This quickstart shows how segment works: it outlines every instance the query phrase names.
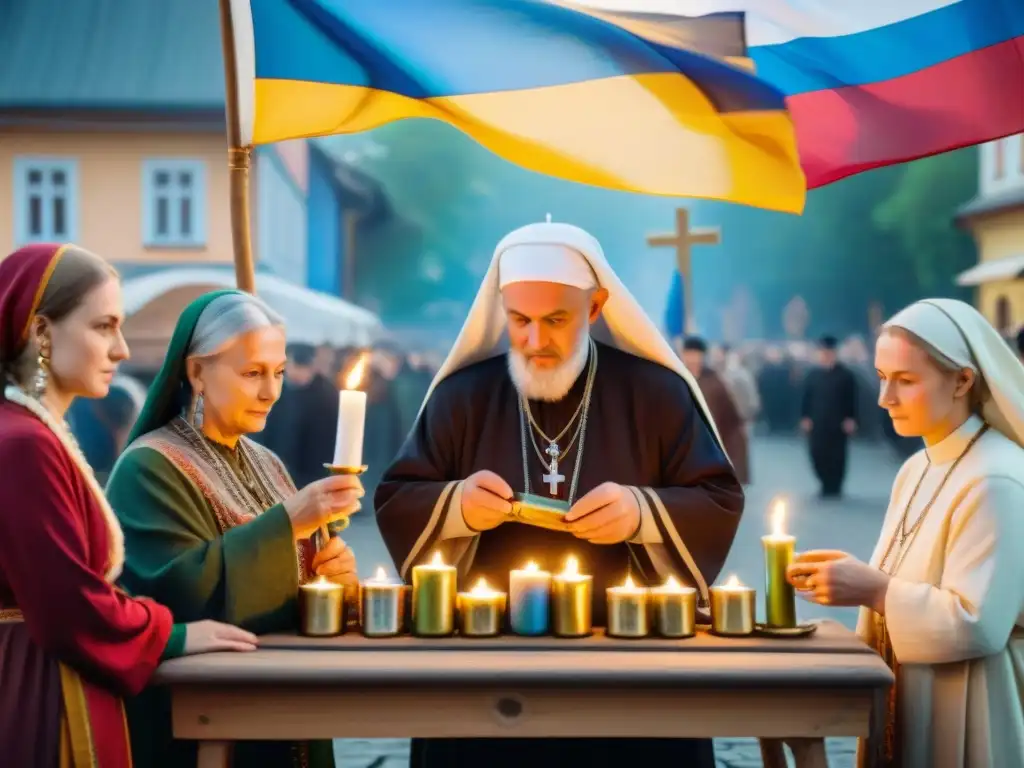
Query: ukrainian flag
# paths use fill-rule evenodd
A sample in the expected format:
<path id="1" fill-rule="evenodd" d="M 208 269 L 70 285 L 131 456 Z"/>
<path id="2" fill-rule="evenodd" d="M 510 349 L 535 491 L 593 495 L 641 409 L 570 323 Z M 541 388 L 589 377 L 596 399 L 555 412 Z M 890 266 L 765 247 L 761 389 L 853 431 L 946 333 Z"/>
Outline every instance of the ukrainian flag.
<path id="1" fill-rule="evenodd" d="M 795 213 L 802 212 L 806 188 L 783 95 L 748 71 L 724 62 L 725 57 L 744 55 L 742 16 L 730 14 L 700 19 L 603 11 L 552 0 L 229 0 L 237 69 L 240 134 L 244 145 L 363 131 L 405 118 L 433 118 L 453 125 L 498 155 L 525 168 L 559 178 L 612 189 L 659 195 L 712 199 Z"/>

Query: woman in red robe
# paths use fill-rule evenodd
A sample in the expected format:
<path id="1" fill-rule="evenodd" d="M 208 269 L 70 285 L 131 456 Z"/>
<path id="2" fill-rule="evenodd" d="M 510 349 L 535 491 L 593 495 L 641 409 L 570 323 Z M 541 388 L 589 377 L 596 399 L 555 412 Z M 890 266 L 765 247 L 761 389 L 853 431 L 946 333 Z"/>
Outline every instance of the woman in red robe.
<path id="1" fill-rule="evenodd" d="M 243 630 L 213 621 L 176 626 L 168 609 L 150 600 L 132 598 L 114 586 L 124 560 L 123 535 L 98 483 L 63 421 L 74 396 L 104 397 L 119 363 L 129 355 L 120 328 L 122 318 L 120 287 L 114 268 L 95 255 L 71 245 L 38 244 L 22 248 L 0 262 L 0 374 L 5 381 L 0 404 L 0 690 L 0 763 L 35 768 L 126 768 L 132 764 L 121 697 L 139 693 L 162 659 L 191 653 L 255 648 L 256 638 Z"/>

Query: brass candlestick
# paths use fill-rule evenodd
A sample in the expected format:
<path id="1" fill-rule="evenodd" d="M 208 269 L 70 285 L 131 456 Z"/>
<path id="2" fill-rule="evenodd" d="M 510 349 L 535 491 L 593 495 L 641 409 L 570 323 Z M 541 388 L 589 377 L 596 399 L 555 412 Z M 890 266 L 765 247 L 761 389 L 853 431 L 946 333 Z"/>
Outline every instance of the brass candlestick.
<path id="1" fill-rule="evenodd" d="M 741 585 L 736 577 L 732 576 L 725 585 L 710 588 L 712 623 L 712 631 L 719 635 L 730 636 L 743 636 L 752 634 L 755 624 L 755 603 L 756 593 L 754 589 Z"/>
<path id="2" fill-rule="evenodd" d="M 300 630 L 303 635 L 313 637 L 328 637 L 342 634 L 345 629 L 345 615 L 344 586 L 327 581 L 323 576 L 319 579 L 299 586 Z"/>
<path id="3" fill-rule="evenodd" d="M 578 573 L 578 562 L 575 557 L 570 556 L 562 573 L 554 575 L 552 581 L 552 615 L 553 635 L 560 637 L 584 637 L 592 634 L 592 576 Z"/>
<path id="4" fill-rule="evenodd" d="M 660 636 L 668 638 L 682 638 L 694 636 L 696 628 L 696 590 L 679 584 L 674 577 L 670 576 L 664 585 L 650 589 L 654 619 L 655 630 Z"/>
<path id="5" fill-rule="evenodd" d="M 344 531 L 348 527 L 350 522 L 349 517 L 344 517 L 327 524 L 322 524 L 319 529 L 319 538 L 318 549 L 323 549 L 327 544 L 331 536 L 331 531 L 338 532 Z M 362 475 L 368 468 L 367 464 L 356 467 L 338 466 L 325 463 L 323 466 L 331 475 Z"/>
<path id="6" fill-rule="evenodd" d="M 426 637 L 435 637 L 451 635 L 454 631 L 454 615 L 455 611 L 457 571 L 455 567 L 446 565 L 438 552 L 430 563 L 413 567 L 412 590 L 412 622 L 414 635 Z"/>
<path id="7" fill-rule="evenodd" d="M 649 614 L 646 588 L 635 586 L 630 575 L 621 587 L 610 587 L 606 589 L 607 607 L 607 633 L 610 637 L 623 638 L 641 638 L 649 635 Z"/>

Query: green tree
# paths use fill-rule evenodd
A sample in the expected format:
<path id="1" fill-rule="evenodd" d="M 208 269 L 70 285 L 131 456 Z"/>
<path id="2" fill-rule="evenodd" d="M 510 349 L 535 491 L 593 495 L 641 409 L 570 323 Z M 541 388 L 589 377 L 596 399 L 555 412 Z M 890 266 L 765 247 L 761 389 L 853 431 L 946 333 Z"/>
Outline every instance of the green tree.
<path id="1" fill-rule="evenodd" d="M 928 158 L 907 165 L 900 182 L 888 197 L 879 202 L 873 213 L 873 221 L 878 228 L 897 237 L 912 265 L 917 282 L 924 293 L 937 293 L 948 295 L 959 292 L 954 283 L 954 276 L 970 266 L 976 260 L 972 237 L 955 226 L 953 219 L 956 210 L 974 194 L 977 188 L 978 158 L 974 147 Z"/>

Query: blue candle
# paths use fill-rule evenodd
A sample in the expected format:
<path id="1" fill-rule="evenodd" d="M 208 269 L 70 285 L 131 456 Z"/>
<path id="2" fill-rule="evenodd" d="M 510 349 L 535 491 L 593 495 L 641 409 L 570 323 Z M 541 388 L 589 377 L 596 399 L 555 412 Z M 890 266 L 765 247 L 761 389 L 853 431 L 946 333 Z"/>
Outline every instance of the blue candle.
<path id="1" fill-rule="evenodd" d="M 532 560 L 522 570 L 511 570 L 509 596 L 510 626 L 515 634 L 530 636 L 544 635 L 549 632 L 551 577 L 550 572 L 540 570 Z"/>

